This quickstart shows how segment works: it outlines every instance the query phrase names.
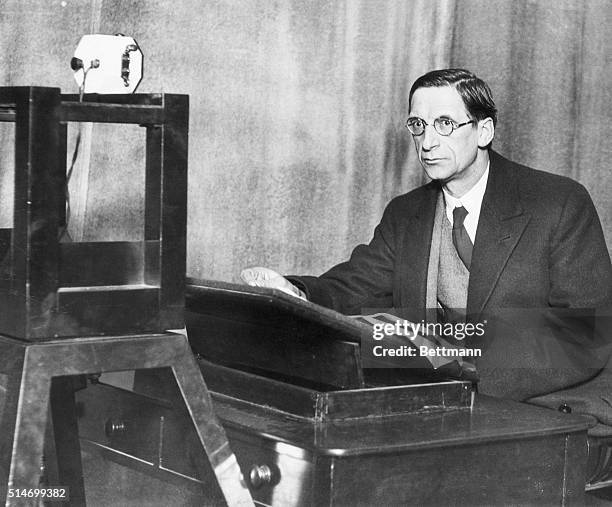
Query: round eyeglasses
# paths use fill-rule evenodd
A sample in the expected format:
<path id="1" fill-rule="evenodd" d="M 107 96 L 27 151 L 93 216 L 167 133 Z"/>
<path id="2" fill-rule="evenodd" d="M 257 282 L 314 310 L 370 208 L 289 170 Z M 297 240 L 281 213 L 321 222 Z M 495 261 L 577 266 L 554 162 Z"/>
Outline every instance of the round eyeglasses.
<path id="1" fill-rule="evenodd" d="M 462 123 L 458 123 L 448 118 L 441 117 L 434 120 L 433 126 L 437 133 L 443 136 L 450 136 L 454 130 L 463 126 L 476 122 L 472 120 Z M 422 119 L 417 117 L 410 117 L 406 123 L 406 128 L 410 131 L 413 136 L 421 136 L 425 131 L 425 127 L 429 124 Z"/>

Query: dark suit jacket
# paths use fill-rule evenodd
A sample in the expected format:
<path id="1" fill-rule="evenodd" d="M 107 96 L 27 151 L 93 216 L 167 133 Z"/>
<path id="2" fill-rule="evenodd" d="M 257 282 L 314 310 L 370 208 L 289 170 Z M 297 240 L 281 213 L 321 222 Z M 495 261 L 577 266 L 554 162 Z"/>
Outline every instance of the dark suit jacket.
<path id="1" fill-rule="evenodd" d="M 487 337 L 467 345 L 482 347 L 486 351 L 479 367 L 481 374 L 481 391 L 519 399 L 559 389 L 585 380 L 596 374 L 608 357 L 607 345 L 612 338 L 609 317 L 612 304 L 612 267 L 598 216 L 586 188 L 571 179 L 531 169 L 514 163 L 491 151 L 489 179 L 483 200 L 474 246 L 468 291 L 467 312 L 472 322 L 487 320 Z M 348 261 L 338 265 L 319 277 L 293 277 L 313 302 L 350 314 L 369 308 L 393 307 L 402 309 L 402 315 L 417 321 L 428 318 L 425 307 L 429 256 L 436 202 L 441 189 L 437 182 L 430 183 L 390 201 L 370 243 L 356 247 Z"/>

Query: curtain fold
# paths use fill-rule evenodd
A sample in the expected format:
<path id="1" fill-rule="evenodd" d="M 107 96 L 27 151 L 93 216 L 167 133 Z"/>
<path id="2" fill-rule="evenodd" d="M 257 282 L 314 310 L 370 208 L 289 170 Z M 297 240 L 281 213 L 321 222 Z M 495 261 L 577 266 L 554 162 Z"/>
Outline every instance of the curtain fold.
<path id="1" fill-rule="evenodd" d="M 368 241 L 388 199 L 421 183 L 421 174 L 409 157 L 413 154 L 403 124 L 406 113 L 406 83 L 433 66 L 447 63 L 451 40 L 445 27 L 446 40 L 433 45 L 438 28 L 450 26 L 453 2 L 444 2 L 432 9 L 424 2 L 346 0 L 305 2 L 293 1 L 244 5 L 249 38 L 236 40 L 236 15 L 231 12 L 216 13 L 227 22 L 219 25 L 216 39 L 207 49 L 217 65 L 201 74 L 208 92 L 202 99 L 218 121 L 201 127 L 217 145 L 214 153 L 203 147 L 195 170 L 214 171 L 214 177 L 190 174 L 189 270 L 193 275 L 234 280 L 243 266 L 264 264 L 282 272 L 319 273 L 347 256 L 357 243 Z M 218 234 L 221 223 L 226 234 Z M 243 68 L 253 69 L 246 77 Z"/>

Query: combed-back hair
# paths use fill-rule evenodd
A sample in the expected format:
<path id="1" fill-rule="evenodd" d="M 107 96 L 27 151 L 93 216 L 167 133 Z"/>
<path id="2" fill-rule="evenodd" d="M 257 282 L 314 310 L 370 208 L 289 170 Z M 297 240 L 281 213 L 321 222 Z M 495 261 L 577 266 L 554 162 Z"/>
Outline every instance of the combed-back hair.
<path id="1" fill-rule="evenodd" d="M 411 87 L 409 95 L 409 104 L 410 104 L 414 93 L 417 89 L 427 87 L 439 87 L 450 86 L 455 88 L 461 96 L 467 111 L 471 117 L 477 120 L 481 120 L 490 117 L 493 121 L 494 126 L 497 122 L 497 109 L 493 100 L 491 91 L 489 87 L 484 81 L 468 70 L 462 69 L 441 69 L 429 72 L 418 78 Z"/>

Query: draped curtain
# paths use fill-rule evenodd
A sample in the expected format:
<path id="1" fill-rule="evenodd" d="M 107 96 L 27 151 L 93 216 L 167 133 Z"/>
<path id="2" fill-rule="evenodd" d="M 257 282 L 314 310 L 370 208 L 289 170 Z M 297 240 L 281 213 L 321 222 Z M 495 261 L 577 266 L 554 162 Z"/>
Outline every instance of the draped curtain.
<path id="1" fill-rule="evenodd" d="M 612 113 L 609 88 L 611 43 L 607 34 L 612 8 L 608 1 L 404 0 L 223 0 L 203 2 L 195 0 L 84 1 L 0 0 L 0 85 L 58 86 L 68 93 L 77 91 L 68 64 L 81 34 L 121 32 L 136 38 L 145 55 L 144 78 L 137 92 L 189 93 L 190 99 L 188 238 L 188 276 L 236 281 L 242 266 L 266 265 L 282 272 L 317 274 L 346 257 L 357 243 L 368 241 L 387 201 L 425 182 L 404 126 L 409 86 L 416 77 L 433 68 L 459 66 L 472 69 L 490 83 L 501 114 L 494 147 L 508 157 L 528 165 L 578 179 L 590 190 L 603 222 L 609 247 L 612 243 L 612 178 L 609 173 L 610 143 L 606 141 Z M 129 239 L 142 236 L 143 136 L 137 127 L 82 126 L 81 145 L 71 183 L 71 234 L 75 240 Z M 0 199 L 1 221 L 10 220 L 10 202 L 11 129 L 0 124 Z M 70 156 L 76 128 L 72 126 Z"/>

